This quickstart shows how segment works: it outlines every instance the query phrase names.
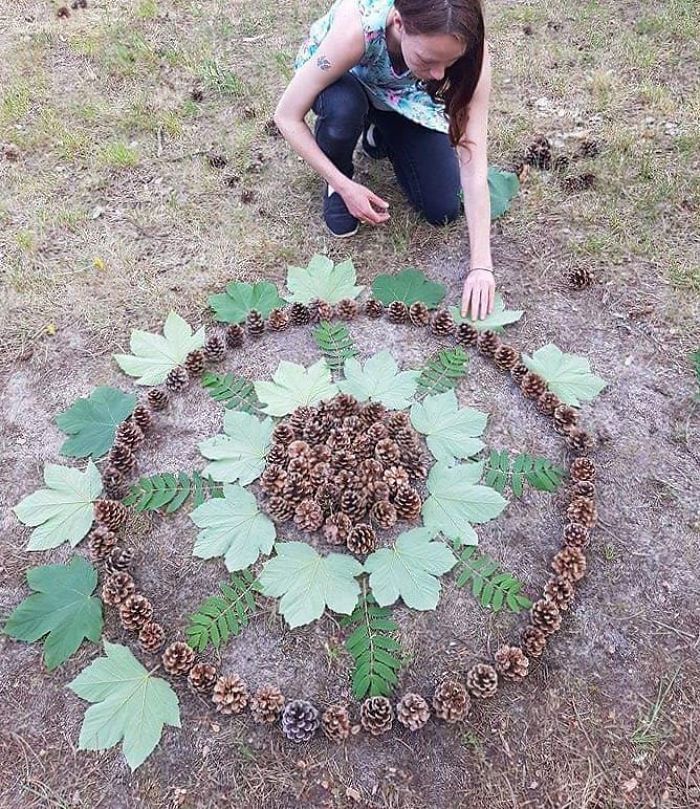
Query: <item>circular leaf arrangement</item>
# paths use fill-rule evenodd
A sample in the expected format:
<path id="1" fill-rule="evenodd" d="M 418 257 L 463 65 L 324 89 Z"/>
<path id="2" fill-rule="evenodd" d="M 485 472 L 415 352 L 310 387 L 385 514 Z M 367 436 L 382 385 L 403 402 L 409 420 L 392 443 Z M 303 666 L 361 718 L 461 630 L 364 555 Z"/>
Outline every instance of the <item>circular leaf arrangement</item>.
<path id="1" fill-rule="evenodd" d="M 227 716 L 248 711 L 257 724 L 277 724 L 288 739 L 302 743 L 321 730 L 336 743 L 361 730 L 377 737 L 398 723 L 412 732 L 423 728 L 432 716 L 449 724 L 466 718 L 472 700 L 493 698 L 502 682 L 522 680 L 557 630 L 586 570 L 585 548 L 597 517 L 592 439 L 578 424 L 579 399 L 592 399 L 606 383 L 591 374 L 586 361 L 549 346 L 528 357 L 500 339 L 499 332 L 522 313 L 508 311 L 500 299 L 490 320 L 474 323 L 438 306 L 445 291 L 414 270 L 375 279 L 374 295 L 364 305 L 365 315 L 425 328 L 456 343 L 416 370 L 401 371 L 387 350 L 361 363 L 344 322 L 359 315 L 354 268 L 316 256 L 306 268 L 290 268 L 289 303 L 285 307 L 272 286 L 233 284 L 210 301 L 219 320 L 231 321 L 224 332 L 205 335 L 171 312 L 162 336 L 134 331 L 130 355 L 115 356 L 122 369 L 150 387 L 142 404 L 104 389 L 79 405 L 100 427 L 90 431 L 69 411 L 60 417 L 94 458 L 112 442 L 101 477 L 91 461 L 85 473 L 47 464 L 44 488 L 26 498 L 14 509 L 20 521 L 35 527 L 29 549 L 53 548 L 67 538 L 75 546 L 89 531 L 90 558 L 103 565 L 101 600 L 117 609 L 122 626 L 134 633 L 144 654 L 160 654 L 163 670 L 210 700 L 214 710 Z M 532 604 L 520 591 L 521 584 L 485 556 L 476 555 L 476 525 L 497 518 L 507 502 L 498 490 L 508 468 L 472 459 L 482 450 L 486 415 L 470 408 L 460 408 L 454 390 L 464 374 L 467 347 L 475 347 L 505 372 L 548 419 L 575 456 L 569 469 L 572 486 L 561 543 L 541 598 Z M 353 694 L 363 700 L 356 725 L 346 704 L 319 707 L 303 698 L 288 701 L 275 684 L 262 683 L 253 693 L 236 673 L 223 673 L 197 657 L 210 644 L 217 647 L 242 630 L 259 594 L 279 599 L 279 610 L 291 628 L 316 620 L 328 609 L 346 616 L 343 625 L 354 628 L 346 646 L 354 659 Z M 435 609 L 440 596 L 440 578 L 460 561 L 459 586 L 469 583 L 484 605 L 531 613 L 518 642 L 500 647 L 490 662 L 475 661 L 462 680 L 443 680 L 432 695 L 406 693 L 395 703 L 389 698 L 397 682 L 399 644 L 388 607 L 400 599 L 410 609 Z M 193 615 L 184 640 L 169 639 L 146 594 L 140 592 L 131 571 L 132 552 L 119 541 L 129 509 L 176 511 L 190 498 L 195 506 L 189 516 L 198 530 L 193 554 L 204 559 L 222 555 L 232 578 Z M 106 657 L 93 661 L 70 687 L 91 703 L 81 734 L 81 747 L 99 749 L 123 740 L 128 762 L 135 769 L 155 748 L 164 724 L 179 725 L 177 698 L 167 682 L 148 673 L 125 647 L 105 642 Z M 85 639 L 98 640 L 103 624 L 94 614 L 95 571 L 76 560 L 57 577 L 58 595 L 48 596 L 50 576 L 27 576 L 36 593 L 16 609 L 5 628 L 11 636 L 34 641 L 49 632 L 44 655 L 52 667 L 64 661 Z M 222 433 L 198 446 L 208 463 L 201 473 L 160 474 L 126 485 L 134 472 L 139 444 L 171 397 L 199 375 L 206 390 L 226 406 Z M 323 359 L 307 368 L 282 360 L 271 380 L 254 382 L 230 374 L 213 374 L 205 368 L 267 332 L 312 324 Z M 114 670 L 144 677 L 141 714 L 131 703 L 119 710 L 124 729 L 102 738 L 101 712 L 121 698 L 119 686 L 110 695 L 92 685 Z M 554 488 L 560 481 L 551 467 L 520 455 L 511 473 L 514 493 L 525 479 Z M 71 612 L 89 602 L 93 617 L 63 628 L 50 619 L 69 591 Z M 281 541 L 277 533 L 292 525 L 310 541 Z M 47 617 L 30 628 L 26 611 L 31 600 Z M 117 423 L 107 408 L 118 399 L 123 421 Z M 274 551 L 256 578 L 250 567 Z M 259 482 L 260 498 L 247 486 Z M 61 648 L 48 644 L 57 633 Z"/>

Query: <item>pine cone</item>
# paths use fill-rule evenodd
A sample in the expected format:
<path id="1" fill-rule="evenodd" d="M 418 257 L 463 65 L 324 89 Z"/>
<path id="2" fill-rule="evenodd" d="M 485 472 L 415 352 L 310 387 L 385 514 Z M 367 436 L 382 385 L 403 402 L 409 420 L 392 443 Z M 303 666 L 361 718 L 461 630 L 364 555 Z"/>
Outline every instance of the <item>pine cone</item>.
<path id="1" fill-rule="evenodd" d="M 369 298 L 365 304 L 365 314 L 372 319 L 376 319 L 381 318 L 385 308 L 381 302 L 374 298 Z"/>
<path id="2" fill-rule="evenodd" d="M 288 474 L 282 496 L 296 506 L 304 499 L 310 497 L 313 491 L 313 488 L 310 480 L 298 474 Z"/>
<path id="3" fill-rule="evenodd" d="M 600 154 L 600 144 L 596 141 L 592 139 L 584 139 L 580 143 L 576 153 L 576 157 L 587 158 L 594 158 Z"/>
<path id="4" fill-rule="evenodd" d="M 490 330 L 479 331 L 476 342 L 478 350 L 488 356 L 494 356 L 501 344 L 500 339 L 494 331 Z"/>
<path id="5" fill-rule="evenodd" d="M 262 490 L 266 493 L 272 495 L 280 495 L 284 489 L 287 477 L 287 472 L 282 466 L 273 464 L 266 467 L 260 479 L 260 485 Z"/>
<path id="6" fill-rule="evenodd" d="M 251 713 L 254 721 L 259 724 L 271 724 L 276 722 L 284 707 L 285 700 L 279 688 L 269 684 L 259 687 L 252 697 L 250 704 Z"/>
<path id="7" fill-rule="evenodd" d="M 524 156 L 524 163 L 543 170 L 549 170 L 551 167 L 552 155 L 551 146 L 547 138 L 543 134 L 539 134 L 528 147 Z"/>
<path id="8" fill-rule="evenodd" d="M 135 584 L 131 575 L 125 572 L 121 572 L 113 575 L 108 575 L 104 580 L 102 591 L 102 601 L 106 604 L 113 606 L 117 606 L 127 599 L 135 590 Z"/>
<path id="9" fill-rule="evenodd" d="M 119 547 L 115 547 L 109 554 L 105 561 L 105 571 L 107 575 L 114 575 L 121 572 L 127 571 L 131 564 L 133 557 L 133 550 Z"/>
<path id="10" fill-rule="evenodd" d="M 375 532 L 371 526 L 363 523 L 359 523 L 353 527 L 347 539 L 347 546 L 351 553 L 359 555 L 366 555 L 371 553 L 376 549 L 377 541 Z"/>
<path id="11" fill-rule="evenodd" d="M 386 500 L 380 500 L 373 505 L 370 512 L 370 516 L 377 524 L 380 528 L 387 529 L 391 528 L 396 524 L 398 516 L 395 508 L 391 503 Z"/>
<path id="12" fill-rule="evenodd" d="M 469 347 L 477 344 L 478 332 L 471 323 L 465 321 L 458 324 L 456 328 L 456 340 L 458 345 L 466 347 Z"/>
<path id="13" fill-rule="evenodd" d="M 205 369 L 206 365 L 206 359 L 203 351 L 198 349 L 189 352 L 184 362 L 184 366 L 190 377 L 200 376 Z"/>
<path id="14" fill-rule="evenodd" d="M 397 720 L 405 727 L 412 731 L 416 731 L 423 728 L 427 722 L 430 716 L 430 709 L 428 703 L 421 695 L 414 693 L 406 693 L 397 704 L 396 712 Z"/>
<path id="15" fill-rule="evenodd" d="M 570 158 L 566 155 L 559 155 L 553 159 L 552 164 L 552 170 L 560 174 L 567 170 L 570 164 Z"/>
<path id="16" fill-rule="evenodd" d="M 563 179 L 562 184 L 563 189 L 568 193 L 574 193 L 590 189 L 595 187 L 597 178 L 596 175 L 590 172 L 586 172 L 581 174 L 567 177 Z"/>
<path id="17" fill-rule="evenodd" d="M 289 444 L 287 448 L 287 454 L 290 459 L 304 457 L 308 456 L 310 453 L 310 446 L 305 440 L 296 439 Z"/>
<path id="18" fill-rule="evenodd" d="M 355 397 L 348 393 L 340 393 L 331 401 L 332 411 L 336 418 L 343 419 L 349 416 L 358 414 L 360 408 L 359 404 Z"/>
<path id="19" fill-rule="evenodd" d="M 252 338 L 260 338 L 264 333 L 266 324 L 262 315 L 259 311 L 252 309 L 247 314 L 245 324 L 247 334 Z"/>
<path id="20" fill-rule="evenodd" d="M 168 646 L 165 650 L 162 656 L 162 662 L 165 669 L 171 675 L 176 676 L 187 675 L 190 670 L 193 666 L 195 661 L 195 652 L 186 642 L 180 641 L 176 641 Z"/>
<path id="21" fill-rule="evenodd" d="M 287 446 L 295 440 L 296 436 L 295 430 L 288 423 L 282 422 L 275 427 L 272 434 L 272 438 L 274 442 Z"/>
<path id="22" fill-rule="evenodd" d="M 450 310 L 442 309 L 436 312 L 431 321 L 431 329 L 433 333 L 439 336 L 447 336 L 452 334 L 455 330 L 455 323 L 452 314 L 448 311 Z"/>
<path id="23" fill-rule="evenodd" d="M 395 324 L 403 324 L 408 321 L 409 313 L 407 305 L 402 301 L 396 301 L 391 302 L 387 308 L 387 314 L 389 321 Z"/>
<path id="24" fill-rule="evenodd" d="M 549 635 L 557 631 L 561 625 L 561 615 L 557 606 L 552 602 L 545 599 L 540 599 L 533 604 L 531 611 L 531 617 L 533 625 L 541 630 L 545 635 Z"/>
<path id="25" fill-rule="evenodd" d="M 291 326 L 300 326 L 307 325 L 310 321 L 310 313 L 309 308 L 304 304 L 299 302 L 295 302 L 291 304 L 289 312 Z"/>
<path id="26" fill-rule="evenodd" d="M 499 674 L 506 679 L 514 681 L 520 681 L 528 674 L 529 662 L 528 658 L 519 647 L 504 645 L 497 650 L 494 656 L 496 669 Z"/>
<path id="27" fill-rule="evenodd" d="M 398 487 L 394 500 L 394 504 L 399 518 L 408 521 L 414 521 L 419 518 L 422 506 L 422 501 L 418 492 L 410 486 L 406 485 L 402 485 Z"/>
<path id="28" fill-rule="evenodd" d="M 593 499 L 582 497 L 574 497 L 571 502 L 567 510 L 567 517 L 572 522 L 579 523 L 588 528 L 592 527 L 595 523 L 597 519 L 597 508 Z"/>
<path id="29" fill-rule="evenodd" d="M 382 463 L 375 458 L 367 458 L 362 461 L 359 466 L 359 474 L 367 480 L 375 481 L 383 479 L 384 471 L 384 467 Z"/>
<path id="30" fill-rule="evenodd" d="M 294 502 L 287 499 L 283 496 L 273 496 L 267 501 L 266 506 L 268 513 L 274 522 L 281 524 L 288 521 L 293 518 L 295 510 L 295 506 Z"/>
<path id="31" fill-rule="evenodd" d="M 228 347 L 234 349 L 239 348 L 243 345 L 244 339 L 244 332 L 243 327 L 239 324 L 235 323 L 229 325 L 226 330 L 226 340 Z"/>
<path id="32" fill-rule="evenodd" d="M 537 658 L 541 657 L 546 647 L 547 641 L 547 637 L 544 631 L 536 626 L 528 625 L 522 633 L 521 640 L 522 648 L 525 654 L 530 658 Z"/>
<path id="33" fill-rule="evenodd" d="M 239 714 L 244 710 L 248 703 L 249 697 L 247 685 L 243 679 L 236 675 L 230 676 L 220 676 L 213 687 L 212 702 L 214 703 L 216 711 L 225 715 Z"/>
<path id="34" fill-rule="evenodd" d="M 570 464 L 570 476 L 573 481 L 594 481 L 596 477 L 596 470 L 594 462 L 590 458 L 584 457 L 578 457 Z"/>
<path id="35" fill-rule="evenodd" d="M 334 317 L 335 311 L 333 306 L 329 303 L 323 300 L 315 299 L 309 305 L 310 316 L 313 323 L 318 323 L 322 321 L 331 321 Z"/>
<path id="36" fill-rule="evenodd" d="M 554 414 L 554 429 L 561 434 L 565 434 L 571 429 L 577 426 L 578 420 L 578 415 L 577 411 L 567 405 L 563 404 L 555 409 Z"/>
<path id="37" fill-rule="evenodd" d="M 581 453 L 590 451 L 594 445 L 594 440 L 591 434 L 582 429 L 574 427 L 567 431 L 565 435 L 565 441 L 568 447 L 577 452 Z"/>
<path id="38" fill-rule="evenodd" d="M 537 400 L 537 407 L 539 411 L 548 416 L 552 416 L 557 407 L 562 403 L 557 396 L 552 391 L 546 391 L 541 394 Z"/>
<path id="39" fill-rule="evenodd" d="M 346 544 L 352 528 L 352 521 L 347 515 L 341 512 L 337 512 L 326 519 L 324 524 L 323 531 L 325 540 L 330 544 L 337 545 Z"/>
<path id="40" fill-rule="evenodd" d="M 495 669 L 489 664 L 480 663 L 475 665 L 467 672 L 466 679 L 466 687 L 471 696 L 480 699 L 489 698 L 495 696 L 498 686 L 498 675 Z"/>
<path id="41" fill-rule="evenodd" d="M 287 330 L 290 324 L 289 320 L 289 316 L 285 310 L 280 308 L 274 308 L 269 314 L 267 324 L 268 329 L 272 331 L 279 332 Z"/>
<path id="42" fill-rule="evenodd" d="M 324 523 L 324 517 L 322 508 L 315 500 L 309 499 L 304 499 L 297 505 L 294 515 L 294 523 L 300 530 L 313 532 L 319 530 Z"/>
<path id="43" fill-rule="evenodd" d="M 206 360 L 214 363 L 223 360 L 226 350 L 226 341 L 221 335 L 214 333 L 206 341 L 203 349 L 203 353 Z"/>
<path id="44" fill-rule="evenodd" d="M 188 686 L 196 693 L 204 695 L 212 692 L 217 680 L 217 670 L 215 665 L 198 662 L 190 670 L 188 674 Z"/>
<path id="45" fill-rule="evenodd" d="M 310 471 L 310 478 L 313 485 L 317 487 L 325 486 L 331 475 L 331 466 L 326 462 L 320 462 L 315 464 Z"/>
<path id="46" fill-rule="evenodd" d="M 565 526 L 563 541 L 566 546 L 581 548 L 586 546 L 589 541 L 589 530 L 586 526 L 576 522 L 571 522 Z"/>
<path id="47" fill-rule="evenodd" d="M 169 397 L 167 393 L 157 388 L 150 388 L 147 394 L 147 399 L 149 407 L 154 411 L 161 411 L 167 408 L 169 401 Z"/>
<path id="48" fill-rule="evenodd" d="M 417 301 L 410 305 L 408 313 L 411 324 L 418 327 L 423 327 L 428 325 L 430 321 L 430 312 L 427 306 L 422 301 Z"/>
<path id="49" fill-rule="evenodd" d="M 514 382 L 519 385 L 524 377 L 529 371 L 526 365 L 521 362 L 519 362 L 510 370 L 511 376 Z"/>
<path id="50" fill-rule="evenodd" d="M 324 420 L 317 418 L 315 418 L 308 421 L 304 427 L 303 432 L 303 438 L 312 448 L 316 445 L 321 443 L 326 439 L 328 432 L 328 427 Z"/>
<path id="51" fill-rule="evenodd" d="M 375 447 L 374 454 L 378 461 L 385 465 L 389 465 L 394 464 L 399 461 L 401 453 L 397 444 L 392 439 L 388 438 L 378 441 Z"/>
<path id="52" fill-rule="evenodd" d="M 552 569 L 560 576 L 567 578 L 574 582 L 580 581 L 585 575 L 587 565 L 586 558 L 582 551 L 578 548 L 569 546 L 561 550 L 553 557 L 551 565 Z"/>
<path id="53" fill-rule="evenodd" d="M 401 486 L 407 486 L 409 483 L 409 476 L 408 471 L 402 466 L 394 465 L 384 470 L 383 479 L 388 486 L 391 492 L 397 492 Z M 381 498 L 385 500 L 389 498 Z"/>
<path id="54" fill-rule="evenodd" d="M 131 448 L 124 444 L 115 444 L 111 449 L 108 456 L 108 463 L 115 468 L 124 474 L 130 473 L 136 466 L 136 458 Z"/>
<path id="55" fill-rule="evenodd" d="M 322 715 L 321 722 L 322 729 L 327 738 L 334 742 L 339 742 L 343 741 L 349 737 L 351 728 L 349 712 L 346 706 L 340 705 L 331 705 L 326 709 Z"/>
<path id="56" fill-rule="evenodd" d="M 117 541 L 117 537 L 115 533 L 105 526 L 99 524 L 88 534 L 88 546 L 90 557 L 93 561 L 103 561 L 115 546 Z"/>
<path id="57" fill-rule="evenodd" d="M 283 734 L 291 741 L 298 743 L 309 741 L 314 735 L 320 724 L 320 718 L 318 709 L 308 701 L 298 699 L 290 702 L 284 708 L 281 721 Z"/>
<path id="58" fill-rule="evenodd" d="M 125 446 L 132 450 L 141 444 L 144 440 L 144 436 L 143 432 L 138 425 L 131 421 L 126 420 L 120 423 L 115 432 L 114 444 Z M 115 468 L 120 469 L 116 464 Z"/>
<path id="59" fill-rule="evenodd" d="M 359 459 L 368 460 L 373 456 L 375 443 L 368 437 L 366 433 L 360 433 L 353 441 L 351 448 L 352 453 Z"/>
<path id="60" fill-rule="evenodd" d="M 356 316 L 358 311 L 358 306 L 355 300 L 349 299 L 341 299 L 336 306 L 335 310 L 338 318 L 345 321 L 353 320 Z"/>
<path id="61" fill-rule="evenodd" d="M 542 377 L 537 374 L 532 372 L 527 372 L 520 383 L 521 391 L 526 398 L 538 399 L 547 391 L 547 383 Z"/>
<path id="62" fill-rule="evenodd" d="M 375 737 L 391 730 L 394 718 L 394 710 L 388 698 L 381 696 L 375 696 L 364 700 L 361 707 L 360 718 L 360 722 L 363 729 Z"/>
<path id="63" fill-rule="evenodd" d="M 556 604 L 560 611 L 567 611 L 575 595 L 575 591 L 571 578 L 561 575 L 557 575 L 550 578 L 545 587 L 543 593 L 545 598 Z"/>
<path id="64" fill-rule="evenodd" d="M 158 623 L 153 621 L 149 621 L 140 629 L 138 640 L 141 648 L 145 653 L 154 654 L 162 648 L 165 640 L 165 632 L 162 626 Z"/>
<path id="65" fill-rule="evenodd" d="M 369 402 L 362 406 L 359 415 L 361 419 L 365 424 L 370 426 L 382 420 L 386 414 L 386 407 L 380 402 Z"/>
<path id="66" fill-rule="evenodd" d="M 189 381 L 189 376 L 185 368 L 181 366 L 179 366 L 172 369 L 167 375 L 165 382 L 166 388 L 171 392 L 176 393 L 184 389 L 187 385 Z"/>
<path id="67" fill-rule="evenodd" d="M 398 446 L 402 457 L 406 455 L 410 456 L 414 453 L 420 450 L 417 434 L 411 429 L 403 429 L 396 432 L 393 439 Z"/>
<path id="68" fill-rule="evenodd" d="M 122 626 L 129 631 L 133 631 L 140 630 L 153 616 L 153 607 L 149 599 L 142 595 L 138 594 L 132 594 L 121 603 L 119 609 L 119 615 Z"/>
<path id="69" fill-rule="evenodd" d="M 449 723 L 454 723 L 464 719 L 467 715 L 471 706 L 471 701 L 464 686 L 455 680 L 444 680 L 438 686 L 435 691 L 432 703 L 436 716 Z"/>
<path id="70" fill-rule="evenodd" d="M 340 502 L 340 509 L 354 522 L 358 521 L 366 514 L 366 500 L 359 492 L 352 490 L 347 490 L 341 495 Z"/>
<path id="71" fill-rule="evenodd" d="M 94 514 L 96 522 L 103 525 L 111 530 L 116 531 L 125 523 L 128 515 L 128 510 L 121 502 L 114 500 L 100 499 L 94 502 Z"/>
<path id="72" fill-rule="evenodd" d="M 594 277 L 591 271 L 585 267 L 580 267 L 572 270 L 567 274 L 566 280 L 569 287 L 575 290 L 581 290 L 590 287 L 593 283 Z"/>
<path id="73" fill-rule="evenodd" d="M 493 354 L 494 361 L 497 367 L 501 370 L 509 370 L 516 366 L 520 360 L 520 354 L 516 348 L 507 344 L 501 344 L 497 350 Z"/>
<path id="74" fill-rule="evenodd" d="M 386 425 L 381 421 L 376 421 L 367 429 L 367 436 L 376 443 L 389 437 L 389 431 Z"/>
<path id="75" fill-rule="evenodd" d="M 386 419 L 386 423 L 390 436 L 394 437 L 399 431 L 412 428 L 411 427 L 410 417 L 407 411 L 395 411 L 390 413 Z"/>
<path id="76" fill-rule="evenodd" d="M 372 503 L 385 502 L 390 502 L 391 492 L 390 486 L 382 480 L 371 480 L 366 487 L 366 492 L 370 502 Z"/>
<path id="77" fill-rule="evenodd" d="M 134 409 L 131 416 L 132 421 L 140 428 L 143 433 L 148 430 L 152 422 L 152 414 L 150 409 L 144 405 L 137 405 Z"/>
<path id="78" fill-rule="evenodd" d="M 596 494 L 595 484 L 590 481 L 576 481 L 572 487 L 572 492 L 574 496 L 584 497 L 594 499 Z"/>

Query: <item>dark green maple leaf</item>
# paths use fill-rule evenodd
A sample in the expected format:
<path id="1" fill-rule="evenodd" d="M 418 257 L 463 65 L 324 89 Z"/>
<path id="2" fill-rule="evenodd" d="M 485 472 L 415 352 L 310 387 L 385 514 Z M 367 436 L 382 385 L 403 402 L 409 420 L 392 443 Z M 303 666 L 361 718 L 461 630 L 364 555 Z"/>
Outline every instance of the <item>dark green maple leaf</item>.
<path id="1" fill-rule="evenodd" d="M 55 420 L 58 427 L 69 436 L 62 446 L 60 452 L 64 456 L 81 458 L 91 456 L 96 459 L 106 454 L 113 442 L 117 426 L 133 412 L 136 404 L 136 396 L 110 387 L 97 387 L 88 398 L 80 398 L 64 412 L 57 415 Z"/>

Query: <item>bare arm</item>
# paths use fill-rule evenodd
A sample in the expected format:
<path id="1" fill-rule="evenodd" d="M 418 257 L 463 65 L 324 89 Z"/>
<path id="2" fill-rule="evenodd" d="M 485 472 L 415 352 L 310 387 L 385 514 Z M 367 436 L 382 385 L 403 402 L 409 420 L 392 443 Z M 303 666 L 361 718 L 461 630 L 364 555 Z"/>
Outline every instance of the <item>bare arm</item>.
<path id="1" fill-rule="evenodd" d="M 342 174 L 322 151 L 305 121 L 306 116 L 320 92 L 336 81 L 361 60 L 364 53 L 364 38 L 358 9 L 354 0 L 346 0 L 337 8 L 331 28 L 315 55 L 296 72 L 279 101 L 274 116 L 275 122 L 283 135 L 294 150 L 298 154 L 343 197 L 351 213 L 360 219 L 377 224 L 388 219 L 388 214 L 376 211 L 373 206 L 386 209 L 387 203 L 367 189 Z"/>

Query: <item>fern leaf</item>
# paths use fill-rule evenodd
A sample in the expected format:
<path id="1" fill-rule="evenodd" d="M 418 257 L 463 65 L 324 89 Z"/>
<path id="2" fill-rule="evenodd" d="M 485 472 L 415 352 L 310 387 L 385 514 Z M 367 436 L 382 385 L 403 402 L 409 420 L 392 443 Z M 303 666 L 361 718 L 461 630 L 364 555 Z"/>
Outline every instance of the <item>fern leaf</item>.
<path id="1" fill-rule="evenodd" d="M 342 370 L 345 360 L 358 354 L 358 350 L 354 344 L 346 326 L 341 323 L 331 323 L 324 320 L 313 332 L 314 340 L 323 354 L 330 369 L 334 371 Z"/>
<path id="2" fill-rule="evenodd" d="M 230 638 L 239 635 L 248 624 L 250 616 L 254 613 L 256 605 L 253 594 L 256 590 L 256 579 L 248 569 L 232 575 L 229 582 L 220 582 L 219 587 L 220 595 L 210 596 L 201 603 L 197 611 L 189 616 L 189 623 L 185 631 L 189 645 L 197 651 L 202 652 L 210 645 L 217 649 L 228 642 Z"/>
<path id="3" fill-rule="evenodd" d="M 426 362 L 418 379 L 418 391 L 417 396 L 421 398 L 426 396 L 445 392 L 456 387 L 460 380 L 466 375 L 467 354 L 460 348 L 442 350 Z"/>
<path id="4" fill-rule="evenodd" d="M 536 490 L 552 493 L 560 486 L 565 476 L 565 470 L 557 466 L 547 459 L 539 457 L 535 458 L 526 453 L 521 453 L 513 459 L 512 464 L 507 450 L 490 452 L 483 479 L 485 484 L 502 493 L 509 483 L 515 497 L 522 497 L 525 481 Z"/>
<path id="5" fill-rule="evenodd" d="M 205 371 L 200 379 L 204 388 L 215 401 L 222 402 L 227 409 L 237 409 L 250 414 L 259 414 L 261 406 L 254 389 L 253 383 L 243 377 L 238 377 L 231 373 L 221 374 Z"/>
<path id="6" fill-rule="evenodd" d="M 161 473 L 141 478 L 131 486 L 129 491 L 123 500 L 124 505 L 133 507 L 136 512 L 155 511 L 164 508 L 166 513 L 171 513 L 181 508 L 192 494 L 194 506 L 201 504 L 207 497 L 222 497 L 222 486 L 208 477 L 204 478 L 196 471 L 190 476 L 184 472 L 174 473 Z"/>
<path id="7" fill-rule="evenodd" d="M 459 588 L 471 583 L 472 594 L 483 608 L 498 612 L 505 607 L 516 614 L 532 607 L 532 601 L 521 592 L 525 584 L 509 572 L 501 570 L 498 562 L 486 554 L 477 555 L 476 546 L 467 546 L 459 557 L 461 570 L 455 583 Z"/>

